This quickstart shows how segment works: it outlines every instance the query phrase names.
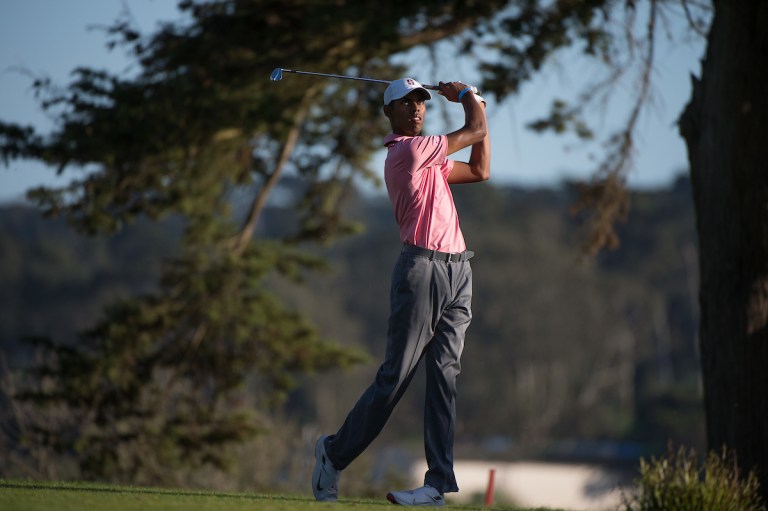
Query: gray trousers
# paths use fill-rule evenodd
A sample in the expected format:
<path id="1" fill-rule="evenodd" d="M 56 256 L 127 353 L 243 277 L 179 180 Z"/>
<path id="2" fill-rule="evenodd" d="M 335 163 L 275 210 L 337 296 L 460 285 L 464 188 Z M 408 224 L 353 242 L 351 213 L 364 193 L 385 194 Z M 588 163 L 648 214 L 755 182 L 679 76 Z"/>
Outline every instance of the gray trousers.
<path id="1" fill-rule="evenodd" d="M 410 253 L 404 248 L 393 269 L 390 297 L 390 314 L 385 358 L 373 382 L 358 400 L 338 432 L 326 439 L 326 452 L 336 470 L 343 470 L 377 437 L 411 381 L 420 362 L 424 359 L 426 374 L 426 391 L 424 423 L 424 441 L 428 470 L 425 476 L 425 483 L 443 493 L 459 491 L 453 469 L 453 446 L 456 411 L 456 383 L 460 370 L 460 358 L 463 350 L 465 332 L 471 320 L 472 272 L 469 261 L 449 262 Z"/>

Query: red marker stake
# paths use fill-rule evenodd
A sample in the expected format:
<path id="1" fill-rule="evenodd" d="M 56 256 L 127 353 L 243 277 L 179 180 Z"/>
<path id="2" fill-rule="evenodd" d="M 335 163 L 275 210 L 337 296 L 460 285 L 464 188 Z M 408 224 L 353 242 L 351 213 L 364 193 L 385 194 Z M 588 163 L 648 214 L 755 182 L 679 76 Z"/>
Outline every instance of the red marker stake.
<path id="1" fill-rule="evenodd" d="M 488 484 L 485 496 L 484 505 L 488 507 L 493 505 L 494 494 L 495 478 L 495 469 L 490 469 L 489 473 L 489 477 Z"/>

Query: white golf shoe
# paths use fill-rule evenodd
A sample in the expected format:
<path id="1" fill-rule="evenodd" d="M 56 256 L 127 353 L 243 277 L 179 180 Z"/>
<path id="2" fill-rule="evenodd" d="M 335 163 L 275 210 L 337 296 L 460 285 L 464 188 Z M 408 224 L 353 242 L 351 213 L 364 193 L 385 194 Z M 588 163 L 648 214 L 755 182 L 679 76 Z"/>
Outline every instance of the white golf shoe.
<path id="1" fill-rule="evenodd" d="M 423 506 L 442 507 L 445 503 L 444 497 L 439 491 L 432 487 L 425 485 L 425 486 L 412 490 L 391 492 L 387 494 L 387 498 L 391 503 L 406 506 Z"/>
<path id="2" fill-rule="evenodd" d="M 313 486 L 313 493 L 317 501 L 323 501 L 334 502 L 338 500 L 338 483 L 340 476 L 340 471 L 335 469 L 326 454 L 324 442 L 327 436 L 321 436 L 316 443 L 315 450 L 316 464 L 313 473 L 312 488 Z"/>

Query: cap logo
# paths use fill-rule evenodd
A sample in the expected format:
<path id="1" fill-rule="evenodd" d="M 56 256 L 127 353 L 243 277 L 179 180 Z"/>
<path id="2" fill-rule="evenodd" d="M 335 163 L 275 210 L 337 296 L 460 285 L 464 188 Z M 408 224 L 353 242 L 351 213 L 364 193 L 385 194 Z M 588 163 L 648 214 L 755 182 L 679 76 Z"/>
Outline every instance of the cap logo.
<path id="1" fill-rule="evenodd" d="M 407 79 L 406 80 L 406 84 L 410 86 L 414 86 L 416 85 L 414 80 L 409 78 Z"/>

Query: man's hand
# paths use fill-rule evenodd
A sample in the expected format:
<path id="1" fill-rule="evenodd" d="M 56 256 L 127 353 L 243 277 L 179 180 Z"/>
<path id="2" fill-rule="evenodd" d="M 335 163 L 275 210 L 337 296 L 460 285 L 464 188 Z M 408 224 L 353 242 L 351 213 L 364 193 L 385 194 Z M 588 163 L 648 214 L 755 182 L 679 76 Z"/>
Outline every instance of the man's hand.
<path id="1" fill-rule="evenodd" d="M 461 91 L 468 87 L 472 90 L 473 94 L 477 92 L 477 88 L 470 86 L 458 81 L 452 82 L 444 82 L 440 81 L 438 85 L 440 89 L 437 94 L 444 96 L 448 100 L 452 102 L 459 102 L 458 95 Z"/>

